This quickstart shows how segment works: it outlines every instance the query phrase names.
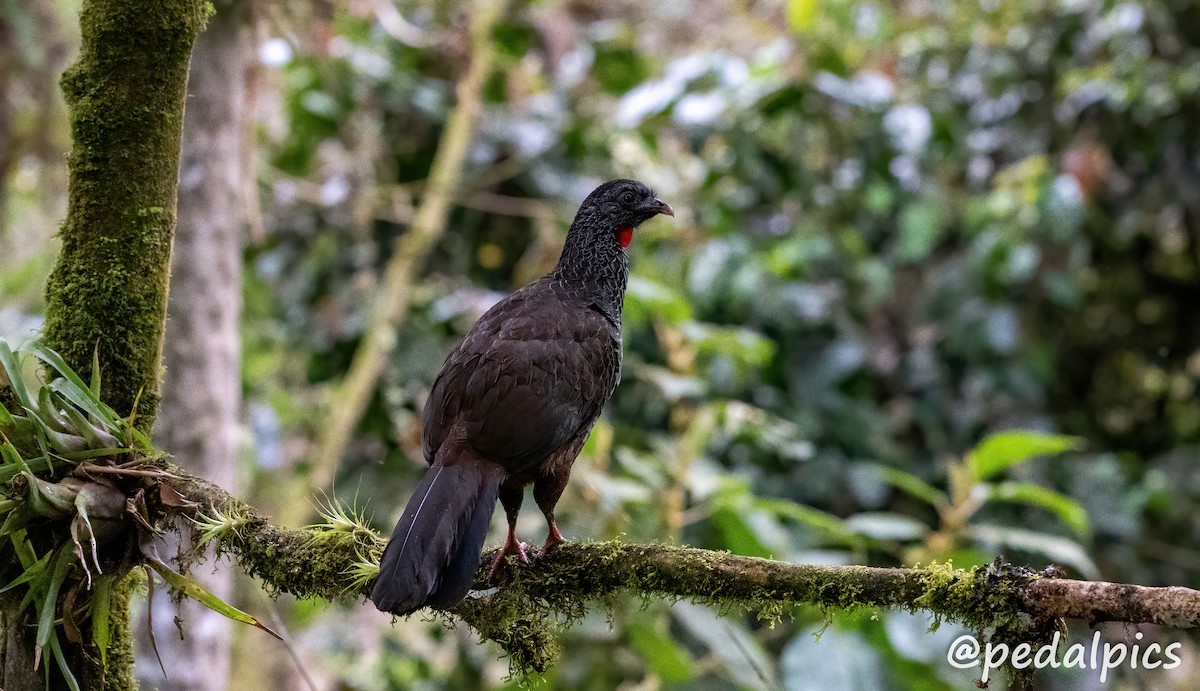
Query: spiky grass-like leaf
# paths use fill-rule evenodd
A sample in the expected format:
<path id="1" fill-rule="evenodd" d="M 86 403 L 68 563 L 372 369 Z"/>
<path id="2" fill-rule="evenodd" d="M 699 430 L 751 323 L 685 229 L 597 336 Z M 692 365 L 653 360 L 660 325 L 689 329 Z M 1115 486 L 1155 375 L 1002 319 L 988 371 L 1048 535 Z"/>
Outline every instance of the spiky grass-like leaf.
<path id="1" fill-rule="evenodd" d="M 16 420 L 9 410 L 4 406 L 0 404 L 0 432 L 13 429 L 17 426 Z"/>
<path id="2" fill-rule="evenodd" d="M 51 557 L 52 553 L 48 553 L 35 562 L 30 567 L 23 569 L 22 573 L 9 583 L 0 589 L 0 593 L 6 592 L 18 586 L 33 582 L 44 577 L 46 569 Z"/>
<path id="3" fill-rule="evenodd" d="M 190 598 L 232 620 L 248 624 L 265 631 L 279 640 L 283 640 L 281 636 L 249 614 L 228 604 L 195 581 L 171 569 L 161 561 L 152 557 L 147 559 L 151 567 L 174 589 L 181 594 Z"/>
<path id="4" fill-rule="evenodd" d="M 0 433 L 17 426 L 23 427 L 23 434 L 32 436 L 41 454 L 46 456 L 77 453 L 102 448 L 138 447 L 148 449 L 152 448 L 147 438 L 100 399 L 98 362 L 94 359 L 92 381 L 87 383 L 69 367 L 59 354 L 35 340 L 25 343 L 14 351 L 6 341 L 0 338 L 0 365 L 18 402 L 26 413 L 23 417 L 6 410 L 0 417 Z M 45 370 L 48 381 L 44 381 L 36 362 Z"/>
<path id="5" fill-rule="evenodd" d="M 369 550 L 365 555 L 361 549 L 356 549 L 356 559 L 343 573 L 352 579 L 345 589 L 346 592 L 358 590 L 377 577 L 380 569 L 380 554 L 375 550 Z"/>
<path id="6" fill-rule="evenodd" d="M 58 595 L 75 560 L 75 554 L 64 546 L 59 548 L 54 560 L 54 565 L 47 582 L 45 592 L 40 595 L 41 601 L 36 640 L 37 649 L 43 649 L 49 642 L 51 637 L 55 635 L 55 624 Z"/>
<path id="7" fill-rule="evenodd" d="M 23 464 L 0 464 L 0 483 L 7 483 L 14 477 L 21 472 L 27 470 L 33 473 L 40 473 L 48 470 L 52 467 L 49 459 L 42 457 L 38 457 L 26 460 L 22 459 Z"/>
<path id="8" fill-rule="evenodd" d="M 112 587 L 116 577 L 112 575 L 101 575 L 96 580 L 92 598 L 91 616 L 92 622 L 92 639 L 100 654 L 102 667 L 106 666 L 108 649 L 110 641 L 110 618 Z"/>
<path id="9" fill-rule="evenodd" d="M 318 503 L 317 510 L 324 522 L 307 526 L 310 529 L 352 533 L 355 537 L 372 536 L 376 535 L 365 515 L 365 509 L 360 509 L 353 504 L 346 506 L 333 497 L 326 496 L 323 500 Z"/>
<path id="10" fill-rule="evenodd" d="M 99 401 L 101 389 L 101 373 L 99 361 L 99 354 L 98 350 L 99 342 L 96 343 L 93 352 L 90 391 L 93 397 Z"/>
<path id="11" fill-rule="evenodd" d="M 5 371 L 9 382 L 9 386 L 17 400 L 24 408 L 34 408 L 34 400 L 31 396 L 25 382 L 22 370 L 16 357 L 5 339 L 0 339 L 0 365 Z"/>
<path id="12" fill-rule="evenodd" d="M 52 652 L 53 658 L 70 691 L 80 691 L 79 685 L 71 671 L 61 647 L 57 634 L 53 634 L 48 642 Z M 47 682 L 47 688 L 49 688 L 49 682 Z"/>
<path id="13" fill-rule="evenodd" d="M 17 472 L 28 471 L 28 466 L 14 445 L 6 441 L 0 445 L 0 461 L 2 461 L 4 466 L 10 466 L 15 469 L 14 476 Z"/>
<path id="14" fill-rule="evenodd" d="M 97 422 L 112 426 L 114 430 L 118 429 L 121 419 L 111 407 L 101 401 L 98 395 L 90 388 L 74 370 L 70 368 L 58 353 L 35 340 L 21 346 L 20 351 L 29 353 L 55 370 L 62 377 L 52 381 L 48 386 L 73 404 L 93 417 Z"/>
<path id="15" fill-rule="evenodd" d="M 38 400 L 38 407 L 33 413 L 50 428 L 61 433 L 70 433 L 74 431 L 70 420 L 64 415 L 62 408 L 55 399 L 55 395 L 49 387 L 43 387 L 38 390 L 37 396 Z"/>
<path id="16" fill-rule="evenodd" d="M 197 541 L 197 546 L 201 546 L 215 539 L 218 543 L 231 534 L 241 538 L 240 528 L 249 523 L 249 518 L 232 509 L 222 510 L 213 506 L 208 513 L 198 514 L 196 518 L 188 519 L 201 533 Z"/>
<path id="17" fill-rule="evenodd" d="M 0 539 L 0 560 L 19 561 L 22 572 L 2 587 L 5 592 L 24 586 L 19 612 L 32 605 L 36 616 L 35 664 L 43 664 L 48 679 L 55 665 L 69 689 L 80 688 L 66 662 L 59 631 L 62 615 L 58 597 L 75 583 L 72 573 L 79 554 L 90 553 L 97 574 L 99 561 L 86 511 L 88 506 L 77 501 L 66 502 L 79 479 L 56 472 L 59 459 L 69 468 L 86 461 L 153 449 L 147 437 L 136 430 L 100 398 L 101 380 L 97 351 L 93 353 L 90 383 L 83 380 L 56 352 L 36 341 L 27 342 L 14 350 L 6 340 L 0 338 L 0 378 L 11 393 L 12 408 L 0 410 L 0 483 L 8 483 L 21 474 L 29 494 L 0 501 Z M 44 554 L 36 554 L 25 535 L 25 526 L 40 515 L 72 520 L 74 540 Z M 108 644 L 112 580 L 104 575 L 95 580 L 90 612 L 95 619 L 92 638 L 106 662 Z M 116 473 L 120 467 L 96 467 Z"/>

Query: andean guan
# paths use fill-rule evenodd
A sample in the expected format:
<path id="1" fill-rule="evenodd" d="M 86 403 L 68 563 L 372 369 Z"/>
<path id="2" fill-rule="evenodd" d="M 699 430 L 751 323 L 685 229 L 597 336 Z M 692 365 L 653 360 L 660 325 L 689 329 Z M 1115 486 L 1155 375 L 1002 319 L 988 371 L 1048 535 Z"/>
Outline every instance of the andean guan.
<path id="1" fill-rule="evenodd" d="M 557 267 L 549 274 L 517 290 L 487 311 L 446 359 L 432 387 L 423 412 L 423 455 L 431 466 L 408 503 L 383 554 L 371 598 L 379 610 L 402 616 L 427 606 L 445 610 L 463 599 L 472 585 L 497 498 L 504 506 L 508 521 L 507 541 L 493 564 L 493 569 L 510 553 L 529 560 L 514 531 L 526 484 L 533 484 L 533 495 L 550 528 L 542 553 L 564 541 L 554 518 L 554 508 L 568 481 L 570 469 L 621 375 L 621 312 L 628 275 L 627 247 L 637 226 L 657 214 L 675 215 L 672 209 L 641 182 L 621 179 L 601 185 L 584 200 L 569 230 Z"/>

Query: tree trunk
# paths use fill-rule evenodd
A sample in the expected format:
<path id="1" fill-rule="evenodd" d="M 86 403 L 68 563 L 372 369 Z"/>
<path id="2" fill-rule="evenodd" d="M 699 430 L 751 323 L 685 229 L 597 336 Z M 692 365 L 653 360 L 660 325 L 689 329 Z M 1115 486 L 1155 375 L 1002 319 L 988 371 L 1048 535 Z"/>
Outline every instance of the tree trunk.
<path id="1" fill-rule="evenodd" d="M 71 367 L 88 379 L 96 353 L 103 376 L 103 395 L 120 413 L 136 413 L 136 426 L 149 430 L 157 408 L 163 326 L 165 321 L 187 67 L 192 46 L 208 15 L 206 0 L 84 0 L 80 18 L 82 42 L 79 59 L 64 75 L 62 84 L 69 110 L 73 145 L 70 157 L 68 214 L 61 231 L 62 249 L 48 283 L 44 344 L 58 351 Z M 100 669 L 98 652 L 62 639 L 66 659 L 83 689 L 121 691 L 135 688 L 128 615 L 129 582 L 120 581 L 113 592 L 107 669 Z M 11 599 L 1 602 L 6 633 L 3 642 L 0 688 L 19 689 L 27 687 L 35 655 L 32 638 L 19 633 L 30 625 L 29 610 L 17 617 Z M 50 688 L 58 689 L 65 684 L 53 673 Z M 81 633 L 84 641 L 92 640 L 90 622 Z M 52 663 L 43 657 L 37 675 Z"/>
<path id="2" fill-rule="evenodd" d="M 186 116 L 184 121 L 177 225 L 175 237 L 164 357 L 165 373 L 155 432 L 156 447 L 167 449 L 191 471 L 224 487 L 237 487 L 238 429 L 240 402 L 240 318 L 242 299 L 241 185 L 246 106 L 245 79 L 250 40 L 249 2 L 223 2 L 196 43 L 191 62 Z M 156 628 L 156 645 L 169 676 L 164 680 L 150 648 L 144 620 L 139 622 L 139 672 L 146 684 L 164 691 L 223 691 L 227 686 L 230 656 L 230 620 L 192 600 L 174 601 L 166 588 L 158 588 L 150 604 Z M 203 560 L 214 565 L 196 569 L 191 575 L 220 598 L 228 600 L 233 588 L 232 571 L 212 559 L 211 548 Z M 183 539 L 171 534 L 164 555 L 192 548 L 185 530 Z"/>
<path id="3" fill-rule="evenodd" d="M 12 609 L 18 603 L 11 595 L 6 599 L 4 608 L 0 613 L 0 631 L 3 635 L 2 648 L 0 652 L 0 677 L 5 681 L 2 687 L 6 691 L 44 691 L 44 682 L 40 673 L 32 668 L 33 656 L 21 654 L 22 651 L 34 649 L 35 643 L 35 629 L 30 626 L 21 626 L 19 621 L 13 618 Z"/>
<path id="4" fill-rule="evenodd" d="M 195 37 L 203 27 L 209 4 L 204 0 L 85 0 L 81 13 L 81 52 L 78 61 L 63 75 L 62 86 L 69 110 L 72 140 L 67 217 L 62 227 L 62 250 L 47 283 L 47 309 L 43 340 L 86 380 L 91 376 L 93 353 L 97 353 L 104 381 L 102 395 L 119 414 L 136 413 L 137 426 L 148 431 L 155 415 L 159 394 L 162 335 L 165 322 L 172 236 L 175 223 L 180 144 L 188 62 Z"/>

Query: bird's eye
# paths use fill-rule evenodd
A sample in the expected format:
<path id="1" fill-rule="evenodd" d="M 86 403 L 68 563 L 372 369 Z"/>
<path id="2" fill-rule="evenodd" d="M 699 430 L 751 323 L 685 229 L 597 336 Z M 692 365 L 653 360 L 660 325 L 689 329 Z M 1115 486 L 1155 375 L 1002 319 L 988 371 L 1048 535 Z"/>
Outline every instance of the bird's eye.
<path id="1" fill-rule="evenodd" d="M 621 197 L 621 201 L 624 205 L 629 206 L 633 204 L 635 200 L 635 195 L 631 192 L 625 192 Z"/>

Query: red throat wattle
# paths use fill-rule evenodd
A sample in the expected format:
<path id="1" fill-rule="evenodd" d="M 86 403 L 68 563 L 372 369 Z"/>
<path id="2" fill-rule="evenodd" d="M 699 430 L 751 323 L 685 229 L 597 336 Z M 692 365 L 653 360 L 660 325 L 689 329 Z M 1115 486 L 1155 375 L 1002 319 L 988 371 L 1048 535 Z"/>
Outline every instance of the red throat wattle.
<path id="1" fill-rule="evenodd" d="M 618 239 L 619 243 L 622 248 L 627 248 L 632 241 L 633 233 L 633 228 L 626 227 L 618 229 Z"/>

